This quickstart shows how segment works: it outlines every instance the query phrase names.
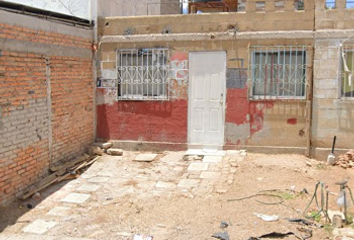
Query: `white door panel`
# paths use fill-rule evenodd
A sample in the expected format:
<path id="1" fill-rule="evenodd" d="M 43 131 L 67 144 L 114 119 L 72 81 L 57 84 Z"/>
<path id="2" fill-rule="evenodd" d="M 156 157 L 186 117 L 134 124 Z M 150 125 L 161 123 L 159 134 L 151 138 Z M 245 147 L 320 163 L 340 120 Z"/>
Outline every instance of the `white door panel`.
<path id="1" fill-rule="evenodd" d="M 196 52 L 190 54 L 190 74 L 189 109 L 189 144 L 222 146 L 224 142 L 224 125 L 226 81 L 225 71 L 226 71 L 226 52 Z"/>

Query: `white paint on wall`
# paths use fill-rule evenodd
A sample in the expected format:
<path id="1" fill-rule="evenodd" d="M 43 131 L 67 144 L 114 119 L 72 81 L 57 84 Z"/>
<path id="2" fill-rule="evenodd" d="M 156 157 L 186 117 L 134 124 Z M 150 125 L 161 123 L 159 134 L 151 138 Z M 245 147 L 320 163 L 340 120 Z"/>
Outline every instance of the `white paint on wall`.
<path id="1" fill-rule="evenodd" d="M 91 12 L 90 8 L 91 0 L 6 0 L 4 1 L 9 2 L 16 3 L 26 5 L 32 7 L 60 13 L 77 17 L 85 19 L 91 19 Z"/>

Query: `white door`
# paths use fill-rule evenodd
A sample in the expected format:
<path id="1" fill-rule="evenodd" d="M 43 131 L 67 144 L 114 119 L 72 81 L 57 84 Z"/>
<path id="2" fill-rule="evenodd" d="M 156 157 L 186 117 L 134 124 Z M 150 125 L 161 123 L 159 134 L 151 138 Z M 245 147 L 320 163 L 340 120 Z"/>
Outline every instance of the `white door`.
<path id="1" fill-rule="evenodd" d="M 224 142 L 225 101 L 226 85 L 226 52 L 192 52 L 189 57 L 190 61 L 189 106 L 189 118 L 188 122 L 189 128 L 189 145 L 200 145 L 206 148 L 213 148 L 222 146 Z"/>

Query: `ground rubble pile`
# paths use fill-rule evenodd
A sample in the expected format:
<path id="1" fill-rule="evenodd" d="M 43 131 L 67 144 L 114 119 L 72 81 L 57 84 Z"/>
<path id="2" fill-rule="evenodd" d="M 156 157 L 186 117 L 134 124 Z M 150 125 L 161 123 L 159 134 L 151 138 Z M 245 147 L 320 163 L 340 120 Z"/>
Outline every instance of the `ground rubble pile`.
<path id="1" fill-rule="evenodd" d="M 343 168 L 354 168 L 354 150 L 351 150 L 346 153 L 338 157 L 337 161 L 336 161 L 335 165 L 339 166 Z"/>

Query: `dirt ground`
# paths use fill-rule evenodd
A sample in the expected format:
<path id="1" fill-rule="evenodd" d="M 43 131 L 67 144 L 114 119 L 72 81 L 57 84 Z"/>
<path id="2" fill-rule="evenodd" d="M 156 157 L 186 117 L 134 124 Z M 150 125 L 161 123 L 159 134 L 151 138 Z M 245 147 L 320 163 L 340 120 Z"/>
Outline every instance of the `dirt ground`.
<path id="1" fill-rule="evenodd" d="M 154 240 L 193 240 L 216 239 L 211 237 L 215 233 L 224 231 L 220 228 L 220 221 L 229 222 L 229 226 L 225 229 L 232 240 L 243 240 L 273 232 L 293 232 L 299 236 L 305 236 L 308 232 L 302 232 L 301 228 L 311 229 L 313 233 L 312 239 L 332 239 L 330 225 L 325 223 L 324 217 L 320 218 L 324 228 L 304 226 L 297 223 L 289 223 L 286 218 L 303 218 L 302 213 L 311 199 L 318 181 L 323 181 L 331 192 L 338 193 L 339 188 L 335 183 L 354 174 L 354 170 L 328 166 L 320 162 L 298 155 L 281 155 L 249 154 L 245 157 L 239 158 L 233 166 L 236 170 L 233 177 L 228 176 L 229 184 L 226 192 L 217 190 L 222 186 L 217 181 L 209 185 L 203 185 L 203 179 L 195 190 L 185 191 L 173 186 L 168 191 L 152 188 L 156 181 L 162 180 L 173 183 L 174 179 L 184 177 L 189 163 L 182 159 L 183 153 L 170 152 L 166 161 L 167 165 L 159 165 L 159 161 L 163 162 L 164 158 L 156 160 L 152 163 L 141 163 L 132 165 L 131 159 L 135 153 L 131 153 L 120 159 L 104 161 L 90 167 L 99 171 L 103 171 L 111 178 L 94 193 L 89 203 L 74 205 L 64 205 L 71 210 L 58 217 L 50 217 L 45 214 L 54 207 L 60 205 L 59 199 L 81 184 L 78 179 L 51 186 L 42 193 L 42 200 L 38 202 L 34 199 L 16 203 L 6 208 L 0 209 L 0 239 L 3 234 L 21 233 L 28 224 L 40 218 L 57 222 L 56 226 L 45 234 L 52 236 L 56 236 L 106 240 L 115 239 L 133 239 L 135 234 L 152 235 Z M 280 221 L 266 222 L 253 214 L 258 213 L 278 216 Z M 329 205 L 330 210 L 340 210 L 336 204 L 337 196 L 330 194 Z M 89 168 L 79 179 L 89 178 L 91 173 Z M 307 212 L 315 212 L 316 206 L 314 202 Z M 224 175 L 225 166 L 215 169 Z M 30 210 L 25 206 L 32 203 L 34 208 Z M 289 236 L 284 239 L 299 239 L 294 236 Z M 267 195 L 251 197 L 261 193 L 271 194 Z M 349 181 L 349 187 L 354 186 L 354 182 Z M 174 164 L 170 163 L 174 158 L 178 159 Z M 306 188 L 308 193 L 299 193 Z M 244 198 L 245 199 L 232 201 L 227 200 Z M 348 212 L 354 212 L 352 205 Z M 197 190 L 204 187 L 205 191 Z M 124 187 L 124 194 L 120 189 Z"/>

